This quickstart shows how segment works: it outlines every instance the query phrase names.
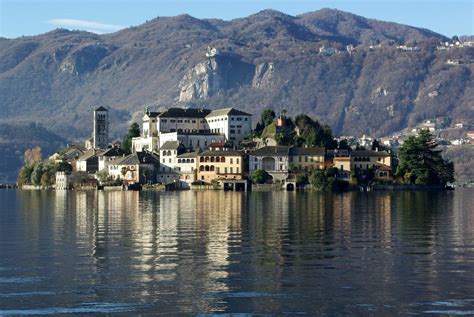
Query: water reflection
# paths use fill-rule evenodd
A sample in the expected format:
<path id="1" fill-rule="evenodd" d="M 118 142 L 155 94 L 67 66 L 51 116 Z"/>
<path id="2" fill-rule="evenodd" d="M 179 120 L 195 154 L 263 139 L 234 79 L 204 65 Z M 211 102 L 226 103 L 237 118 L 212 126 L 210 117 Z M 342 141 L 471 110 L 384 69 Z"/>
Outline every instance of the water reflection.
<path id="1" fill-rule="evenodd" d="M 458 190 L 449 193 L 399 192 L 327 194 L 320 193 L 264 192 L 247 193 L 206 191 L 198 192 L 69 192 L 1 191 L 0 215 L 0 314 L 40 314 L 46 312 L 102 312 L 131 312 L 181 314 L 215 313 L 219 312 L 309 314 L 397 314 L 442 311 L 468 312 L 473 310 L 474 230 L 472 190 Z M 21 303 L 10 299 L 22 297 Z"/>

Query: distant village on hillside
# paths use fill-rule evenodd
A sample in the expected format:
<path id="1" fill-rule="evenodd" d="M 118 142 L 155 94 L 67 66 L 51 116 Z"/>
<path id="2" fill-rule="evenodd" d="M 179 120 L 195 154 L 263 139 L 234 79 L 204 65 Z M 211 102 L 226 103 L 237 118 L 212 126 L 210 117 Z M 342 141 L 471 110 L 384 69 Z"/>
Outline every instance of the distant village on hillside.
<path id="1" fill-rule="evenodd" d="M 393 154 L 394 139 L 376 140 L 365 136 L 357 140 L 351 137 L 333 138 L 330 127 L 323 125 L 307 116 L 287 117 L 285 111 L 277 115 L 270 108 L 264 111 L 255 129 L 252 129 L 252 115 L 234 108 L 227 108 L 214 110 L 193 108 L 170 108 L 162 112 L 144 110 L 141 129 L 137 123 L 131 125 L 123 141 L 110 143 L 109 132 L 109 109 L 100 106 L 93 113 L 93 135 L 82 144 L 69 145 L 64 149 L 51 155 L 46 162 L 36 159 L 29 160 L 20 171 L 17 183 L 24 188 L 87 189 L 206 189 L 247 190 L 252 187 L 289 190 L 313 188 L 325 190 L 344 190 L 350 188 L 370 188 L 374 185 L 419 184 L 425 185 L 429 184 L 444 185 L 453 179 L 453 166 L 441 159 L 441 169 L 446 165 L 446 176 L 438 176 L 440 168 L 434 167 L 435 173 L 428 170 L 419 175 L 412 171 Z M 425 144 L 435 144 L 427 133 Z M 405 171 L 400 172 L 398 166 L 405 165 Z"/>

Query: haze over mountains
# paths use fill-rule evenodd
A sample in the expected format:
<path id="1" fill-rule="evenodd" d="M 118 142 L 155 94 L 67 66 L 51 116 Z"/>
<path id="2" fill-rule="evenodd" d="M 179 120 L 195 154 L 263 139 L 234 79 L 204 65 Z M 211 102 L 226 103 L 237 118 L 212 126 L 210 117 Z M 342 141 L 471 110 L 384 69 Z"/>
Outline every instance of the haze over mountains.
<path id="1" fill-rule="evenodd" d="M 432 117 L 444 116 L 453 121 L 474 119 L 473 46 L 444 51 L 436 50 L 436 44 L 449 39 L 429 30 L 374 20 L 332 9 L 324 9 L 294 17 L 272 10 L 265 10 L 248 17 L 229 21 L 194 18 L 188 15 L 156 18 L 141 25 L 106 35 L 60 29 L 37 36 L 0 40 L 0 122 L 38 122 L 67 140 L 74 140 L 91 135 L 91 110 L 100 105 L 112 109 L 112 133 L 116 136 L 123 134 L 131 118 L 138 119 L 146 105 L 157 109 L 173 106 L 218 108 L 232 106 L 255 114 L 255 119 L 262 109 L 269 107 L 279 110 L 286 109 L 290 115 L 307 113 L 331 125 L 336 134 L 371 134 L 375 136 L 388 135 Z M 396 49 L 399 44 L 419 47 L 420 51 L 409 52 Z M 338 49 L 340 53 L 320 54 L 319 49 L 323 47 Z M 460 65 L 448 65 L 447 60 L 460 60 Z M 355 49 L 349 55 L 346 45 L 353 45 Z M 379 43 L 382 47 L 369 48 Z"/>

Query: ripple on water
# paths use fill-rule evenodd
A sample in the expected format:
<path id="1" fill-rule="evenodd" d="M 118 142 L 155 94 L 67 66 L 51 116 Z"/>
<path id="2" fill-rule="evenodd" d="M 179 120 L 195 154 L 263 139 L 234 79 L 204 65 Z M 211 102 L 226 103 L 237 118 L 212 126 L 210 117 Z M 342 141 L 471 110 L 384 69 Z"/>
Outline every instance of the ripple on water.
<path id="1" fill-rule="evenodd" d="M 144 305 L 139 304 L 121 303 L 110 303 L 104 302 L 102 303 L 85 303 L 78 307 L 55 307 L 36 309 L 14 310 L 0 310 L 0 315 L 39 315 L 62 314 L 71 314 L 94 313 L 112 313 L 131 312 L 143 307 Z"/>
<path id="2" fill-rule="evenodd" d="M 44 280 L 44 278 L 42 277 L 0 277 L 0 284 L 30 284 L 38 282 Z"/>

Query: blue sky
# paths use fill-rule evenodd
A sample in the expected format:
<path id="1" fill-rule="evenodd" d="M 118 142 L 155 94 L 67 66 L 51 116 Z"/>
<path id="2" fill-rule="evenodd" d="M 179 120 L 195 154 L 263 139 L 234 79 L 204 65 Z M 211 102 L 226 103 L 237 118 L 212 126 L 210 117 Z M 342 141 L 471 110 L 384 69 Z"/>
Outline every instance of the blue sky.
<path id="1" fill-rule="evenodd" d="M 427 28 L 450 37 L 454 35 L 474 35 L 474 0 L 401 0 L 397 1 L 387 0 L 335 0 L 331 1 L 305 0 L 186 0 L 179 1 L 163 0 L 95 0 L 0 0 L 0 36 L 11 38 L 23 35 L 33 35 L 47 32 L 59 27 L 85 30 L 101 33 L 113 32 L 122 28 L 140 24 L 157 16 L 170 16 L 186 13 L 199 18 L 218 18 L 227 20 L 252 14 L 264 9 L 272 8 L 293 15 L 316 10 L 326 7 L 335 8 L 367 17 Z"/>

